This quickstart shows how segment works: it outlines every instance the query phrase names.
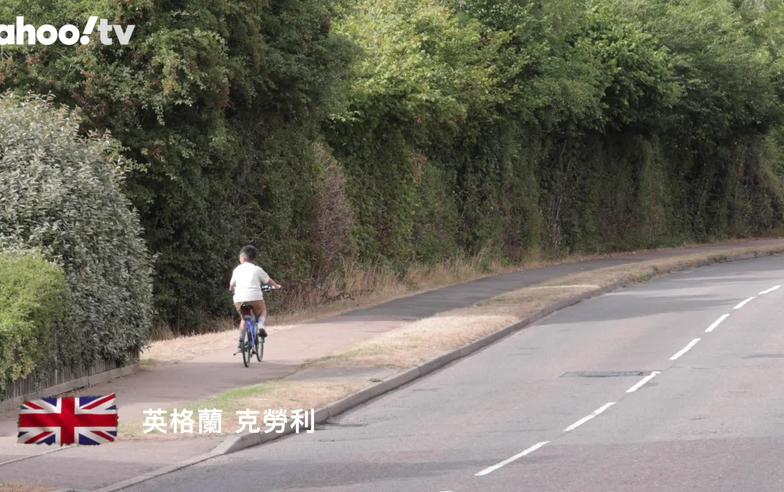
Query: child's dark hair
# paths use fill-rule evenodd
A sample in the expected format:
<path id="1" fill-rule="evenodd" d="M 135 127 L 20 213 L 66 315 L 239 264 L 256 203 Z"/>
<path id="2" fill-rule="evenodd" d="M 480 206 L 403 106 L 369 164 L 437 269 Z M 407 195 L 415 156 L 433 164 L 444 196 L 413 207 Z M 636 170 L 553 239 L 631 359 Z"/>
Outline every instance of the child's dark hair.
<path id="1" fill-rule="evenodd" d="M 251 245 L 245 245 L 240 251 L 240 256 L 243 257 L 252 262 L 256 259 L 257 253 L 257 248 Z"/>

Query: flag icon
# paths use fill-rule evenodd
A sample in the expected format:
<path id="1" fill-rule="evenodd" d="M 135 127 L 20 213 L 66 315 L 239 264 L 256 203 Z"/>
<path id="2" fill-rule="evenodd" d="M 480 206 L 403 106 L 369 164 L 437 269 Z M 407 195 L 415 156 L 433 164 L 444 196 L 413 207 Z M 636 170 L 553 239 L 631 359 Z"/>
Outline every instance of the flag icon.
<path id="1" fill-rule="evenodd" d="M 18 442 L 27 444 L 94 445 L 115 441 L 117 434 L 118 418 L 115 394 L 100 396 L 93 396 L 46 398 L 24 402 L 20 407 L 18 427 Z"/>

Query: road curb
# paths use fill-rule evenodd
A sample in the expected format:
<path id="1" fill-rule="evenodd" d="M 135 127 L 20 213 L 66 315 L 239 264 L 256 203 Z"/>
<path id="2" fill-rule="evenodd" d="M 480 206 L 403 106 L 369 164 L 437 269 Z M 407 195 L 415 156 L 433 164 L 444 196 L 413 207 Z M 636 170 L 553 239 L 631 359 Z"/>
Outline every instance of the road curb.
<path id="1" fill-rule="evenodd" d="M 147 473 L 118 482 L 99 489 L 94 489 L 98 492 L 106 492 L 122 490 L 160 476 L 168 474 L 183 468 L 191 466 L 212 458 L 219 456 L 226 453 L 215 453 L 214 450 L 212 452 L 196 456 L 184 461 L 171 465 L 153 470 Z"/>
<path id="2" fill-rule="evenodd" d="M 757 251 L 735 254 L 718 252 L 706 258 L 684 259 L 683 263 L 662 270 L 653 266 L 650 273 L 640 274 L 628 279 L 620 280 L 566 298 L 549 305 L 522 320 L 437 357 L 429 361 L 404 371 L 315 411 L 314 418 L 316 424 L 321 425 L 334 417 L 440 369 L 455 361 L 472 354 L 560 310 L 605 293 L 671 273 L 718 263 L 723 263 L 776 255 L 784 252 L 784 247 L 766 251 Z M 283 433 L 258 433 L 234 435 L 228 437 L 209 453 L 197 456 L 177 464 L 171 465 L 98 489 L 98 492 L 115 492 L 210 459 L 276 440 L 294 432 L 290 425 Z"/>

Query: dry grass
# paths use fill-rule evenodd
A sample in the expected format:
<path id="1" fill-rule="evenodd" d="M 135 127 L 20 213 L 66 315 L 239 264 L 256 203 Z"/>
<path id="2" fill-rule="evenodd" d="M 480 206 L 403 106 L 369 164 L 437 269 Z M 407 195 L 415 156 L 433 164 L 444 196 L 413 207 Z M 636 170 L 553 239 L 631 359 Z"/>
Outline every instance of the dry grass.
<path id="1" fill-rule="evenodd" d="M 544 284 L 514 291 L 471 306 L 446 312 L 408 324 L 404 327 L 356 344 L 342 351 L 308 363 L 308 367 L 387 367 L 408 368 L 422 363 L 528 318 L 550 305 L 575 298 L 589 292 L 599 292 L 601 288 L 644 281 L 657 275 L 682 269 L 726 260 L 730 250 L 660 259 L 566 276 Z M 782 247 L 734 249 L 732 255 L 756 254 L 760 255 L 780 252 Z"/>
<path id="2" fill-rule="evenodd" d="M 380 265 L 361 266 L 357 263 L 348 263 L 316 285 L 292 289 L 288 288 L 279 294 L 286 297 L 281 311 L 272 313 L 269 318 L 271 324 L 285 325 L 332 316 L 359 308 L 368 307 L 404 296 L 500 273 L 538 264 L 532 261 L 523 265 L 512 266 L 489 260 L 482 254 L 469 258 L 460 258 L 429 265 L 412 265 L 403 276 L 391 269 Z M 197 328 L 198 336 L 236 328 L 236 320 L 227 317 L 214 319 Z M 155 325 L 152 331 L 152 339 L 157 342 L 178 338 L 174 331 L 166 325 Z"/>
<path id="3" fill-rule="evenodd" d="M 547 258 L 532 256 L 523 261 L 513 264 L 495 259 L 481 251 L 477 256 L 453 258 L 432 265 L 414 264 L 402 276 L 390 269 L 379 266 L 366 267 L 355 264 L 347 266 L 340 272 L 332 275 L 314 292 L 286 304 L 286 311 L 269 317 L 273 323 L 290 324 L 331 316 L 355 309 L 368 307 L 398 298 L 504 273 L 559 264 L 571 263 L 606 257 L 610 255 L 574 255 L 567 258 Z M 289 291 L 281 294 L 289 296 Z"/>
<path id="4" fill-rule="evenodd" d="M 355 345 L 343 351 L 308 363 L 307 367 L 393 367 L 404 369 L 423 363 L 443 353 L 460 347 L 516 323 L 551 304 L 593 289 L 593 285 L 565 285 L 561 286 L 544 286 L 522 289 L 471 307 L 456 309 L 408 324 L 403 328 L 391 331 Z"/>
<path id="5" fill-rule="evenodd" d="M 53 489 L 49 487 L 37 486 L 24 484 L 12 483 L 0 483 L 0 492 L 41 492 L 48 491 Z"/>
<path id="6" fill-rule="evenodd" d="M 331 381 L 298 381 L 276 380 L 224 392 L 209 399 L 189 404 L 178 409 L 186 408 L 193 411 L 194 420 L 198 421 L 198 409 L 221 409 L 223 413 L 223 434 L 235 433 L 239 428 L 235 411 L 248 409 L 261 411 L 261 415 L 258 420 L 260 426 L 263 421 L 262 417 L 265 410 L 285 409 L 289 412 L 296 409 L 317 409 L 362 389 L 372 384 L 367 380 L 355 378 Z M 141 420 L 135 422 L 121 423 L 119 432 L 123 440 L 152 439 L 175 439 L 193 437 L 198 437 L 198 426 L 195 427 L 193 436 L 186 434 L 162 434 L 158 433 L 144 434 Z"/>
<path id="7" fill-rule="evenodd" d="M 378 265 L 366 266 L 355 263 L 346 264 L 317 285 L 307 287 L 297 291 L 284 291 L 281 295 L 287 296 L 283 312 L 271 314 L 271 322 L 282 324 L 290 324 L 330 316 L 362 307 L 368 307 L 397 298 L 451 285 L 470 281 L 493 275 L 526 269 L 579 262 L 595 259 L 635 253 L 635 250 L 610 254 L 595 254 L 573 255 L 566 257 L 544 257 L 535 253 L 524 260 L 516 263 L 502 262 L 483 252 L 471 257 L 459 257 L 443 261 L 432 265 L 412 264 L 402 276 L 392 269 Z M 726 241 L 726 252 L 739 250 L 732 244 L 739 241 Z M 675 249 L 704 246 L 699 243 L 684 243 Z M 761 251 L 765 248 L 750 248 L 749 251 Z M 664 248 L 650 251 L 666 251 L 673 248 Z"/>

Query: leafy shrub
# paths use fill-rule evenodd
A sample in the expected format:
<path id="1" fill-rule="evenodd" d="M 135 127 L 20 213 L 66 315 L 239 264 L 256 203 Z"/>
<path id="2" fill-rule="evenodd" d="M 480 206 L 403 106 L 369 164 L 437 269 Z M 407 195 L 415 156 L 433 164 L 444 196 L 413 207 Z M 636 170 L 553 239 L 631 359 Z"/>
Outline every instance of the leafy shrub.
<path id="1" fill-rule="evenodd" d="M 60 333 L 63 328 L 62 317 L 67 307 L 67 290 L 63 270 L 36 254 L 3 252 L 0 256 L 0 391 L 8 382 L 27 376 L 35 369 L 44 365 L 51 356 L 46 349 L 51 347 L 51 337 Z"/>
<path id="2" fill-rule="evenodd" d="M 54 107 L 50 102 L 38 97 L 19 97 L 7 94 L 0 98 L 0 247 L 14 245 L 41 250 L 45 258 L 62 266 L 72 297 L 72 304 L 64 321 L 73 331 L 73 341 L 78 342 L 73 357 L 87 365 L 99 357 L 121 361 L 146 343 L 151 319 L 151 265 L 136 214 L 120 190 L 124 161 L 118 158 L 116 144 L 109 137 L 79 136 L 79 119 L 74 111 Z"/>

